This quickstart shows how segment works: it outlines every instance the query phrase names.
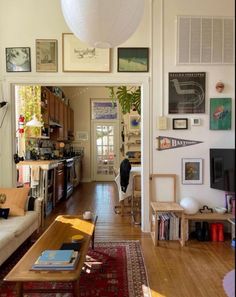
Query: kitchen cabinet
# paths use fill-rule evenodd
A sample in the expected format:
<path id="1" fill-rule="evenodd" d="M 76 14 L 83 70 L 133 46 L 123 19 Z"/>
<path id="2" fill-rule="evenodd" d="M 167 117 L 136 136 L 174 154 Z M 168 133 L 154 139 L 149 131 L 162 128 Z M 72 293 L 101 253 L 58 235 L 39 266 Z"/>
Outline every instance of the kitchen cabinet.
<path id="1" fill-rule="evenodd" d="M 49 114 L 50 120 L 55 121 L 55 109 L 54 105 L 55 99 L 53 98 L 55 98 L 54 94 L 50 92 L 49 107 Z"/>
<path id="2" fill-rule="evenodd" d="M 68 118 L 67 119 L 68 127 L 67 131 L 68 129 L 68 138 L 69 140 L 73 140 L 74 138 L 74 112 L 72 108 L 68 106 L 67 113 Z"/>
<path id="3" fill-rule="evenodd" d="M 54 110 L 55 122 L 59 123 L 59 100 L 60 100 L 56 95 L 54 98 Z"/>
<path id="4" fill-rule="evenodd" d="M 64 104 L 63 105 L 63 118 L 64 116 L 63 121 L 64 125 L 63 126 L 63 138 L 64 140 L 68 140 L 68 106 Z"/>

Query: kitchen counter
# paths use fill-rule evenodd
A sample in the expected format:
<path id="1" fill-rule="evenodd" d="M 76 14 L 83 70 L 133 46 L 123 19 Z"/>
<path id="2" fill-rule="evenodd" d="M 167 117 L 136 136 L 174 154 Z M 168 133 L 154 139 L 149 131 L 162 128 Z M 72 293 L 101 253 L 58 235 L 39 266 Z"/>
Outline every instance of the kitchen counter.
<path id="1" fill-rule="evenodd" d="M 25 160 L 20 162 L 17 164 L 17 168 L 19 166 L 29 165 L 30 166 L 40 166 L 41 169 L 45 170 L 49 170 L 57 167 L 59 162 L 62 160 Z"/>

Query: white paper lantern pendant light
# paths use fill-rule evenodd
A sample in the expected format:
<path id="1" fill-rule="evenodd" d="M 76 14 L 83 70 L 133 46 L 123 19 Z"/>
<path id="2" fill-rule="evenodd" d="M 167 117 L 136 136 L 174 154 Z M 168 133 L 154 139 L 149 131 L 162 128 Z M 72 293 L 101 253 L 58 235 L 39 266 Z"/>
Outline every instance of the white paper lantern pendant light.
<path id="1" fill-rule="evenodd" d="M 144 0 L 61 0 L 62 11 L 67 25 L 77 38 L 95 48 L 111 48 L 119 45 L 125 42 L 136 30 L 142 18 L 144 7 Z"/>

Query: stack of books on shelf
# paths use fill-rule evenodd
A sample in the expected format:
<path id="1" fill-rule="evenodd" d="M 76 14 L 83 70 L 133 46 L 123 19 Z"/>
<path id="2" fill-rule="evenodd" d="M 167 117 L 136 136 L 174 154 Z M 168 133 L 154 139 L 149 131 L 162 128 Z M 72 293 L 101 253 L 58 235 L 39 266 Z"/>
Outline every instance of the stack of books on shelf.
<path id="1" fill-rule="evenodd" d="M 75 269 L 79 259 L 79 253 L 78 251 L 70 250 L 44 250 L 33 265 L 32 268 L 34 270 L 73 270 Z"/>
<path id="2" fill-rule="evenodd" d="M 180 238 L 180 228 L 181 230 L 180 221 L 181 221 L 179 217 L 174 213 L 170 212 L 166 213 L 163 212 L 158 214 L 158 240 L 179 240 Z"/>

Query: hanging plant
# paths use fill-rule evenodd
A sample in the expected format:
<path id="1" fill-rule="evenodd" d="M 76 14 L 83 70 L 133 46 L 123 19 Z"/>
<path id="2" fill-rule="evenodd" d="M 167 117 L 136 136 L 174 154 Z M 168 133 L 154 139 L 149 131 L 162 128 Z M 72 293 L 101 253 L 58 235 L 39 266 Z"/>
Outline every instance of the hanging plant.
<path id="1" fill-rule="evenodd" d="M 141 113 L 141 88 L 132 86 L 133 87 L 122 86 L 118 86 L 120 87 L 106 87 L 109 89 L 110 93 L 110 97 L 112 101 L 118 100 L 119 103 L 121 107 L 122 111 L 123 114 L 130 113 L 130 112 L 136 110 L 140 115 Z"/>

